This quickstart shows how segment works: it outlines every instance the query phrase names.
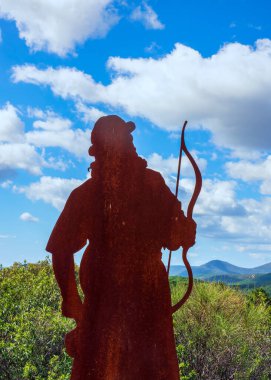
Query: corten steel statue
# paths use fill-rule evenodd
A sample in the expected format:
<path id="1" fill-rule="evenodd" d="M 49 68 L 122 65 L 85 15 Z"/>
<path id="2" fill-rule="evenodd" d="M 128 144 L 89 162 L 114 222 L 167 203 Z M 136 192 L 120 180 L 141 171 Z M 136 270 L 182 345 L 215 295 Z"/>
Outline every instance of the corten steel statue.
<path id="1" fill-rule="evenodd" d="M 53 269 L 63 297 L 62 312 L 64 316 L 75 319 L 78 327 L 67 335 L 65 343 L 68 354 L 74 358 L 71 380 L 179 380 L 179 373 L 173 332 L 171 300 L 167 272 L 161 260 L 161 250 L 163 246 L 174 251 L 181 246 L 188 248 L 194 244 L 196 227 L 192 218 L 186 218 L 177 199 L 171 192 L 158 172 L 148 169 L 146 161 L 137 155 L 131 134 L 135 127 L 134 123 L 124 121 L 117 116 L 105 116 L 97 121 L 92 132 L 89 154 L 96 159 L 91 165 L 91 178 L 72 192 L 53 230 L 46 249 L 53 254 Z M 84 300 L 80 299 L 75 278 L 73 254 L 88 244 L 80 264 L 80 282 L 84 295 Z"/>

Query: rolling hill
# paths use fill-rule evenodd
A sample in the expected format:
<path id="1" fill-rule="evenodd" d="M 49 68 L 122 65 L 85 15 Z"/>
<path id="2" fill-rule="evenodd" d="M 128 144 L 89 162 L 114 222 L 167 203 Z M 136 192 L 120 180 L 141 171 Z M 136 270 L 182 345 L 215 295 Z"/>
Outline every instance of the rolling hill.
<path id="1" fill-rule="evenodd" d="M 224 261 L 218 260 L 213 260 L 209 262 L 200 266 L 192 266 L 193 274 L 195 278 L 206 279 L 219 276 L 242 275 L 266 274 L 271 273 L 271 262 L 258 267 L 252 268 L 245 268 L 236 266 Z M 170 271 L 170 276 L 181 276 L 186 277 L 187 275 L 186 268 L 183 266 L 176 266 L 172 265 Z"/>

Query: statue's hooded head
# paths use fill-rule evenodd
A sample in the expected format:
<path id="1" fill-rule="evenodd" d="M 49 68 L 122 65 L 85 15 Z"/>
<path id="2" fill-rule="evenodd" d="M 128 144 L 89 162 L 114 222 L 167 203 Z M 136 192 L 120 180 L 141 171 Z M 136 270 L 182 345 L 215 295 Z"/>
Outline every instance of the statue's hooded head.
<path id="1" fill-rule="evenodd" d="M 119 117 L 114 115 L 100 117 L 95 124 L 91 134 L 91 141 L 93 145 L 89 149 L 89 155 L 98 158 L 104 158 L 104 154 L 105 155 L 109 156 L 113 154 L 121 155 L 133 152 L 136 152 L 133 143 L 133 139 L 131 133 L 135 128 L 135 124 L 132 121 L 126 122 Z"/>

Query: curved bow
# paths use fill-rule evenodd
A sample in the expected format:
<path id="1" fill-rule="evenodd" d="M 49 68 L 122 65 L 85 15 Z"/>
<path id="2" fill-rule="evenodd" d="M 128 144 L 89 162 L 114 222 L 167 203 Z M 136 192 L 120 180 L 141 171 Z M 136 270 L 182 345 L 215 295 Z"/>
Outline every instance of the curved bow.
<path id="1" fill-rule="evenodd" d="M 193 167 L 195 174 L 196 179 L 193 194 L 189 203 L 187 211 L 187 219 L 192 221 L 193 210 L 201 190 L 202 184 L 202 178 L 201 173 L 197 164 L 191 154 L 186 147 L 184 135 L 187 122 L 186 120 L 185 122 L 182 129 L 180 154 L 179 161 L 177 181 L 176 190 L 176 198 L 178 195 L 178 188 L 180 172 L 180 168 L 182 153 L 183 152 L 185 153 Z M 192 270 L 187 258 L 187 254 L 190 246 L 185 244 L 182 251 L 182 258 L 188 273 L 188 287 L 184 295 L 179 302 L 172 306 L 172 313 L 176 312 L 182 305 L 186 302 L 190 295 L 193 287 L 193 275 Z M 171 251 L 170 253 L 168 265 L 168 275 L 169 273 L 170 263 Z"/>

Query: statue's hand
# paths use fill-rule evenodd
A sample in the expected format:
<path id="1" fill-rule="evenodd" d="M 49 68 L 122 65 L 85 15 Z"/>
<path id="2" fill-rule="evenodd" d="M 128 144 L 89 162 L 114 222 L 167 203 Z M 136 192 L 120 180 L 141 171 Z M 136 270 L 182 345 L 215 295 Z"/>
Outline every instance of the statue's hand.
<path id="1" fill-rule="evenodd" d="M 79 321 L 80 322 L 82 315 L 82 309 L 83 307 L 82 302 L 78 294 L 76 297 L 70 297 L 66 299 L 63 299 L 62 304 L 62 315 L 68 318 L 74 319 L 78 325 Z"/>
<path id="2" fill-rule="evenodd" d="M 183 246 L 185 246 L 189 248 L 193 246 L 195 244 L 196 236 L 196 229 L 197 225 L 193 219 L 187 219 L 186 222 L 184 243 Z"/>
<path id="3" fill-rule="evenodd" d="M 77 327 L 65 335 L 65 344 L 66 350 L 69 356 L 73 358 L 74 358 L 77 356 L 77 352 L 79 343 L 79 332 L 78 327 Z"/>

